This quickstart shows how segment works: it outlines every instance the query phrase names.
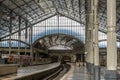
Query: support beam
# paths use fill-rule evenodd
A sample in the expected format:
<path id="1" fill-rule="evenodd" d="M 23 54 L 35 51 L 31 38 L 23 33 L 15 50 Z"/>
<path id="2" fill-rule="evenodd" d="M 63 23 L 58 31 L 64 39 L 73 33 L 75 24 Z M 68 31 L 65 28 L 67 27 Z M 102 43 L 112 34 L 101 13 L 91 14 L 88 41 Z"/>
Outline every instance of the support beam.
<path id="1" fill-rule="evenodd" d="M 100 71 L 99 58 L 99 53 L 98 40 L 98 0 L 94 0 L 94 6 L 93 4 L 94 8 L 94 22 L 93 35 L 93 39 L 94 45 L 93 43 L 94 46 L 94 50 L 93 48 L 94 52 L 94 74 L 95 72 L 94 76 L 94 80 L 100 80 Z"/>
<path id="2" fill-rule="evenodd" d="M 89 45 L 90 49 L 89 47 L 90 59 L 90 63 L 93 64 L 94 63 L 93 60 L 94 62 L 93 51 L 93 0 L 91 0 L 91 4 L 90 2 L 91 6 L 91 10 L 89 16 L 89 26 L 88 30 L 89 30 L 88 34 L 90 34 L 89 37 L 90 41 L 89 39 L 90 42 Z"/>
<path id="3" fill-rule="evenodd" d="M 30 46 L 30 44 L 28 44 L 28 43 L 21 40 L 16 39 L 12 39 L 11 40 L 11 41 L 15 41 L 28 45 L 26 46 Z M 11 39 L 9 39 L 4 39 L 0 41 L 1 42 L 5 41 L 9 41 Z"/>
<path id="4" fill-rule="evenodd" d="M 10 20 L 9 33 L 10 33 L 9 40 L 10 38 L 9 43 L 9 56 L 11 53 L 11 48 L 12 44 L 11 43 L 11 39 L 12 27 L 12 12 L 11 10 L 9 18 Z"/>
<path id="5" fill-rule="evenodd" d="M 19 22 L 18 27 L 19 25 L 18 37 L 18 57 L 20 54 L 20 47 L 21 41 L 20 43 L 21 39 L 21 33 L 20 29 L 21 25 L 21 16 L 19 16 Z"/>
<path id="6" fill-rule="evenodd" d="M 31 64 L 33 63 L 33 49 L 32 42 L 33 30 L 33 24 L 32 27 L 30 29 L 30 44 L 31 44 L 30 48 L 31 52 L 30 50 L 30 55 L 32 59 Z"/>
<path id="7" fill-rule="evenodd" d="M 30 28 L 31 26 L 30 25 L 34 25 L 41 22 L 50 18 L 56 15 L 56 14 L 57 13 L 53 14 L 48 17 L 41 20 L 37 22 L 32 24 L 29 22 L 29 26 Z M 16 31 L 11 33 L 12 36 L 14 34 L 25 29 L 27 27 L 24 28 L 19 29 L 21 30 L 16 30 Z M 7 37 L 11 35 L 9 34 L 7 35 L 6 35 L 0 38 L 2 39 Z M 21 18 L 23 19 L 22 16 Z M 24 20 L 26 20 L 25 18 Z"/>
<path id="8" fill-rule="evenodd" d="M 99 66 L 99 53 L 98 40 L 98 0 L 94 0 L 94 27 L 93 31 L 95 31 L 93 33 L 94 37 L 93 42 L 94 40 L 94 62 L 95 66 Z"/>
<path id="9" fill-rule="evenodd" d="M 86 5 L 87 13 L 87 17 L 86 15 L 87 19 L 87 27 L 86 25 L 87 30 L 86 28 L 87 32 L 86 31 L 87 35 L 86 33 L 87 37 L 87 51 L 88 53 L 86 57 L 87 57 L 87 62 L 88 66 L 87 64 L 88 68 L 87 66 L 89 72 L 91 73 L 89 74 L 93 74 L 94 69 L 93 65 L 94 67 L 93 62 L 94 64 L 93 60 L 94 61 L 93 57 L 94 59 L 93 54 L 93 0 L 87 0 Z"/>
<path id="10" fill-rule="evenodd" d="M 85 56 L 86 62 L 86 66 L 89 72 L 89 60 L 88 47 L 88 42 L 89 44 L 88 39 L 89 41 L 88 36 L 89 36 L 88 31 L 88 26 L 89 28 L 88 22 L 89 18 L 88 20 L 89 15 L 87 14 L 89 14 L 86 10 L 87 15 L 86 16 L 86 22 L 85 35 L 86 36 L 85 39 L 86 44 L 85 45 L 85 52 L 86 58 Z M 87 4 L 86 3 L 86 5 L 87 5 Z"/>
<path id="11" fill-rule="evenodd" d="M 28 34 L 27 33 L 28 25 L 28 21 L 26 21 L 26 25 L 25 34 L 25 42 L 27 42 L 27 38 Z M 26 51 L 27 45 L 25 43 L 25 56 L 27 54 Z"/>
<path id="12" fill-rule="evenodd" d="M 87 9 L 88 9 L 87 4 L 88 6 L 88 1 L 85 1 L 86 5 L 85 3 L 86 7 L 85 6 L 86 10 L 86 20 L 85 33 L 85 37 L 86 35 L 85 40 L 85 44 L 86 42 L 85 47 L 85 55 L 86 67 L 89 72 L 89 61 L 88 57 L 89 59 L 88 48 L 88 21 L 89 19 L 88 18 L 89 14 L 88 16 L 89 12 Z"/>
<path id="13" fill-rule="evenodd" d="M 116 70 L 117 64 L 117 54 L 116 39 L 116 31 L 115 33 L 116 29 L 116 0 L 107 0 L 107 25 L 108 29 L 107 36 L 107 54 L 108 52 L 107 57 L 107 69 L 110 70 Z M 111 60 L 113 62 L 111 65 Z"/>
<path id="14" fill-rule="evenodd" d="M 107 0 L 107 30 L 108 28 L 107 35 L 107 69 L 105 77 L 106 80 L 117 80 L 117 53 L 116 38 L 116 0 Z"/>

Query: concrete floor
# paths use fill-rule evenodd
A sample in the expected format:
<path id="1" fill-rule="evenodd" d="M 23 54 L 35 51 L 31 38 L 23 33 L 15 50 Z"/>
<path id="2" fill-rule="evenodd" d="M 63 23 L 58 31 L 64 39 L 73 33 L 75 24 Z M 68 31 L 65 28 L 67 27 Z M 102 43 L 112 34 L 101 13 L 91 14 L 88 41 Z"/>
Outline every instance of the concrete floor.
<path id="1" fill-rule="evenodd" d="M 74 63 L 75 64 L 71 64 L 70 63 L 71 67 L 70 71 L 61 78 L 61 80 L 93 80 L 93 75 L 90 75 L 87 71 L 86 67 L 84 66 L 78 66 L 78 65 Z M 58 63 L 53 63 L 53 64 L 39 65 L 35 66 L 23 67 L 18 69 L 18 73 L 16 74 L 9 75 L 1 77 L 0 76 L 0 80 L 5 80 L 11 77 L 18 77 L 27 75 L 32 74 L 33 74 L 38 71 L 42 71 L 41 72 L 47 69 L 52 68 L 60 64 Z M 104 77 L 106 68 L 105 70 L 105 67 L 101 67 L 101 77 L 100 75 L 101 79 L 99 80 L 105 80 Z"/>
<path id="2" fill-rule="evenodd" d="M 54 63 L 50 64 L 40 65 L 35 66 L 21 67 L 18 69 L 17 73 L 4 76 L 0 77 L 0 80 L 11 80 L 11 78 L 21 77 L 24 76 L 34 74 L 38 72 L 41 72 L 46 70 L 51 69 L 59 65 L 61 63 Z"/>
<path id="3" fill-rule="evenodd" d="M 93 80 L 93 75 L 90 75 L 87 71 L 86 67 L 81 66 L 79 67 L 78 65 L 74 64 L 70 65 L 72 66 L 70 71 L 69 71 L 67 75 L 63 76 L 65 77 L 60 80 Z M 106 80 L 104 78 L 105 68 L 102 67 L 101 72 L 101 77 L 100 75 L 101 79 L 99 80 Z"/>

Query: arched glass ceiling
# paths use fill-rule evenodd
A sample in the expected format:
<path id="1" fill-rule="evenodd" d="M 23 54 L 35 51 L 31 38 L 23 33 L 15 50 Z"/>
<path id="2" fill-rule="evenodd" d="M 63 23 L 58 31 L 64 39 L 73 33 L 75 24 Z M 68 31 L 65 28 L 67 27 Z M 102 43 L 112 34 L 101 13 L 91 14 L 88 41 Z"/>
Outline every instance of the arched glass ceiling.
<path id="1" fill-rule="evenodd" d="M 85 35 L 84 37 L 85 33 L 85 29 L 84 31 L 85 27 L 84 25 L 70 19 L 62 16 L 57 17 L 59 16 L 55 16 L 47 20 L 35 25 L 33 29 L 34 37 L 33 35 L 34 39 L 33 37 L 34 41 L 33 39 L 34 42 L 37 38 L 42 37 L 46 35 L 53 34 L 66 34 L 71 35 L 78 38 L 84 42 L 85 42 Z"/>
<path id="2" fill-rule="evenodd" d="M 39 23 L 33 26 L 33 30 L 32 43 L 38 39 L 44 36 L 52 34 L 67 34 L 75 37 L 79 39 L 85 43 L 85 25 L 83 24 L 81 24 L 68 18 L 64 17 L 59 15 L 59 17 L 57 16 L 55 16 Z M 107 35 L 106 34 L 99 31 L 99 40 L 107 39 Z M 21 40 L 24 41 L 25 41 L 25 31 L 24 29 L 21 33 Z M 100 42 L 99 45 L 99 47 L 106 47 L 106 43 L 104 42 Z M 18 33 L 15 34 L 11 36 L 13 40 L 14 39 L 18 39 Z M 27 43 L 31 43 L 30 42 L 31 35 L 29 35 L 27 37 Z M 30 33 L 30 28 L 28 28 L 27 31 L 28 34 Z M 12 44 L 17 46 L 17 44 L 13 42 L 12 43 Z M 8 39 L 9 39 L 9 37 L 5 38 Z"/>
<path id="3" fill-rule="evenodd" d="M 26 20 L 30 26 L 31 23 L 32 25 L 49 18 L 49 17 L 53 16 L 57 14 L 60 14 L 72 19 L 73 20 L 77 21 L 84 24 L 86 23 L 86 12 L 84 12 L 88 9 L 84 7 L 86 6 L 84 5 L 88 6 L 85 3 L 90 0 L 0 0 L 1 5 L 0 8 L 1 19 L 0 36 L 2 38 L 6 38 L 4 37 L 9 36 L 9 33 L 10 17 L 12 17 L 15 19 L 12 22 L 12 29 L 13 27 L 12 33 L 16 32 L 18 31 L 19 17 L 21 17 L 21 22 L 22 22 L 20 31 L 21 30 L 25 29 L 25 26 Z M 107 17 L 106 16 L 106 0 L 99 0 L 99 13 L 98 17 L 99 21 L 99 30 L 105 33 L 107 32 L 106 21 Z M 119 28 L 120 20 L 120 2 L 119 0 L 115 0 L 117 1 L 117 22 L 116 20 L 117 26 L 117 38 L 120 39 L 120 26 Z M 57 31 L 56 27 L 54 30 L 48 29 L 48 30 L 47 34 L 46 31 L 40 34 L 40 33 L 36 34 L 38 33 L 34 34 L 37 36 L 33 36 L 33 41 L 39 37 L 39 34 L 41 37 L 44 33 L 46 35 L 53 32 L 57 32 Z M 84 41 L 85 37 L 84 36 L 82 37 L 82 34 L 76 34 L 76 30 L 74 34 L 76 37 L 80 37 L 81 36 L 82 38 L 79 38 Z M 63 33 L 62 31 L 67 32 L 65 33 L 70 33 L 71 31 L 67 29 L 68 30 L 62 28 L 61 30 L 59 28 L 59 32 Z M 24 38 L 25 33 L 24 33 L 25 31 L 20 32 L 22 33 L 22 38 L 21 38 L 24 42 L 25 38 Z M 17 32 L 12 38 L 17 38 L 18 34 Z M 99 37 L 99 39 L 104 39 L 104 37 Z M 54 20 L 53 22 L 54 24 L 52 25 L 56 25 L 58 23 L 54 23 Z M 27 40 L 28 44 L 30 41 L 28 38 Z M 30 36 L 27 37 L 30 38 Z M 42 29 L 41 26 L 40 28 Z M 77 27 L 76 29 L 78 30 Z M 12 10 L 12 14 L 11 12 Z M 27 29 L 29 30 L 29 28 Z M 47 30 L 46 28 L 45 30 Z M 29 31 L 27 32 L 29 33 Z M 19 16 L 20 15 L 22 16 Z"/>
<path id="4" fill-rule="evenodd" d="M 55 16 L 39 23 L 33 26 L 33 30 L 32 43 L 38 39 L 44 36 L 52 34 L 66 34 L 71 35 L 79 39 L 85 43 L 85 25 L 79 23 L 70 19 L 59 15 L 59 17 L 57 16 Z M 99 40 L 107 39 L 107 35 L 106 34 L 99 31 Z M 104 40 L 103 42 L 99 42 L 99 47 L 101 47 L 102 48 L 108 46 L 105 44 L 107 44 Z M 21 33 L 21 40 L 25 42 L 25 31 L 24 29 Z M 8 42 L 6 41 L 1 43 L 2 47 L 5 46 L 5 47 L 9 46 Z M 10 37 L 13 39 L 18 39 L 18 33 L 17 33 L 13 35 Z M 13 47 L 17 47 L 18 46 L 18 42 L 16 42 L 12 41 L 12 45 Z M 29 35 L 27 37 L 27 43 L 31 43 L 30 42 L 31 35 Z M 30 33 L 30 28 L 28 28 L 27 31 L 28 34 Z M 24 45 L 21 45 L 21 47 L 24 47 Z M 8 39 L 9 39 L 9 37 L 5 38 Z"/>
<path id="5" fill-rule="evenodd" d="M 32 42 L 36 41 L 37 39 L 50 34 L 66 34 L 71 35 L 78 38 L 82 41 L 85 42 L 85 27 L 84 25 L 70 19 L 62 16 L 57 17 L 59 16 L 55 16 L 53 17 L 48 19 L 37 24 L 33 26 L 33 31 Z M 21 33 L 21 40 L 24 41 L 25 41 L 25 31 L 24 29 Z M 18 33 L 15 34 L 11 36 L 13 40 L 14 39 L 18 39 Z M 29 40 L 31 36 L 29 34 L 27 37 L 27 43 L 30 43 L 30 40 Z M 28 29 L 28 33 L 27 31 L 28 35 L 30 32 L 29 28 L 30 29 L 29 27 Z M 10 37 L 5 38 L 7 39 Z"/>

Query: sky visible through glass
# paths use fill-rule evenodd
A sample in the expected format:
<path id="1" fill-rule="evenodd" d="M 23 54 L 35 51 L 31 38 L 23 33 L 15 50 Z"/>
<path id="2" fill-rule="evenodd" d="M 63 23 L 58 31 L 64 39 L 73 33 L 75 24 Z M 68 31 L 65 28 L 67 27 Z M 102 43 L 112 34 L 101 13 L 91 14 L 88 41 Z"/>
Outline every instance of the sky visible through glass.
<path id="1" fill-rule="evenodd" d="M 84 43 L 85 43 L 85 25 L 83 24 L 81 24 L 68 18 L 61 16 L 55 16 L 53 17 L 48 19 L 44 21 L 40 22 L 37 24 L 33 26 L 33 32 L 32 39 L 32 43 L 38 39 L 44 36 L 52 34 L 65 34 L 73 36 L 79 39 Z M 24 29 L 21 33 L 21 41 L 23 41 L 27 43 L 31 43 L 30 42 L 31 35 L 29 35 L 30 31 L 30 28 L 28 28 L 27 31 L 27 41 L 25 41 L 25 31 Z M 104 40 L 102 39 L 106 40 L 107 38 L 106 34 L 103 33 L 99 31 L 99 40 Z M 9 44 L 9 41 L 2 41 L 4 42 L 0 42 L 0 45 L 3 47 L 7 47 L 9 46 L 8 42 Z M 107 44 L 106 41 L 102 41 L 100 42 L 99 43 L 99 47 L 103 48 L 106 47 Z M 12 47 L 18 47 L 18 41 L 12 41 Z M 14 39 L 18 39 L 18 33 L 15 34 L 11 36 L 13 40 Z M 26 45 L 22 43 L 20 43 L 22 48 L 23 47 Z M 55 48 L 61 48 L 59 47 L 63 48 L 59 45 L 54 47 L 53 48 L 57 47 Z M 120 47 L 119 45 L 120 43 L 118 42 L 117 41 L 117 46 L 119 46 Z M 9 37 L 5 38 L 8 39 L 9 39 Z"/>

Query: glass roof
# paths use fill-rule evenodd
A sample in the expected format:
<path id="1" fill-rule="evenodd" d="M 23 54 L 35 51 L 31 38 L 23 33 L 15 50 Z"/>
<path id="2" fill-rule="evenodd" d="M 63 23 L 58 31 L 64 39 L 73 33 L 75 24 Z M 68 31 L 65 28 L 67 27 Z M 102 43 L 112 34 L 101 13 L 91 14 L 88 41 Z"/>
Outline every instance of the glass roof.
<path id="1" fill-rule="evenodd" d="M 39 23 L 35 25 L 34 24 L 33 30 L 32 43 L 33 43 L 38 39 L 43 37 L 47 35 L 54 34 L 65 34 L 73 36 L 79 39 L 84 43 L 85 43 L 85 25 L 83 24 L 81 24 L 77 22 L 63 16 L 57 15 L 59 16 L 55 16 Z M 106 41 L 102 41 L 100 40 L 105 40 L 107 39 L 107 35 L 104 33 L 99 31 L 99 40 L 102 42 L 99 42 L 99 47 L 104 48 L 108 45 L 107 44 Z M 25 31 L 24 29 L 21 33 L 21 41 L 24 41 L 25 43 Z M 7 47 L 9 46 L 8 42 L 9 44 L 9 41 L 5 41 L 1 43 L 1 46 L 3 47 Z M 10 37 L 13 39 L 18 39 L 18 33 L 16 33 Z M 14 41 L 12 41 L 12 45 L 13 47 L 17 47 L 18 46 L 18 42 Z M 27 43 L 30 43 L 30 37 L 32 36 L 28 35 L 27 39 Z M 31 33 L 30 32 L 30 28 L 26 29 L 28 30 L 27 34 Z M 22 43 L 21 42 L 21 47 L 23 47 L 26 45 Z M 49 49 L 56 49 L 54 48 L 58 46 L 54 46 L 51 48 Z M 7 39 L 9 39 L 9 37 L 4 38 Z M 120 47 L 118 44 L 120 43 L 117 43 L 118 47 Z"/>
<path id="2" fill-rule="evenodd" d="M 33 37 L 34 40 L 32 41 L 35 41 L 37 37 L 38 38 L 43 37 L 43 36 L 51 34 L 66 34 L 76 37 L 80 39 L 84 42 L 85 42 L 85 35 L 84 37 L 85 33 L 85 29 L 84 25 L 70 19 L 63 16 L 59 16 L 59 20 L 58 21 L 58 16 L 55 16 L 47 20 L 35 25 L 33 29 L 34 37 L 33 35 L 34 39 Z"/>
<path id="3" fill-rule="evenodd" d="M 77 22 L 63 16 L 57 15 L 59 16 L 55 16 L 48 19 L 37 24 L 33 26 L 33 31 L 32 42 L 33 44 L 36 40 L 48 35 L 53 34 L 65 34 L 73 36 L 79 39 L 84 43 L 85 43 L 85 25 L 83 24 L 81 24 Z M 107 38 L 106 34 L 99 31 L 99 40 L 103 40 L 107 39 Z M 24 41 L 25 43 L 25 33 L 26 33 L 24 29 L 21 33 L 21 41 Z M 103 41 L 99 43 L 99 47 L 106 47 L 106 43 L 107 42 Z M 10 37 L 13 39 L 18 39 L 18 33 L 16 33 Z M 12 44 L 15 48 L 18 44 L 18 43 L 13 41 L 12 40 Z M 29 34 L 27 37 L 27 43 L 30 43 L 30 39 L 31 37 Z M 27 34 L 31 33 L 30 32 L 30 28 L 27 29 Z M 7 44 L 8 42 L 3 42 L 2 45 L 9 46 L 9 44 L 7 45 L 5 45 L 5 43 Z M 8 37 L 4 39 L 9 39 L 9 37 Z M 24 46 L 23 44 L 20 46 Z"/>
<path id="4" fill-rule="evenodd" d="M 21 31 L 21 40 L 25 42 L 30 44 L 31 42 L 30 37 L 31 39 L 31 35 L 29 35 L 27 37 L 27 41 L 25 41 L 25 30 L 27 27 L 27 33 L 29 34 L 31 29 L 30 27 L 33 26 L 33 31 L 32 42 L 46 35 L 57 33 L 60 34 L 67 34 L 75 37 L 79 39 L 84 43 L 85 43 L 85 32 L 86 18 L 86 14 L 87 6 L 86 4 L 88 0 L 0 0 L 0 38 L 3 39 L 9 39 L 10 33 L 12 34 L 12 39 L 18 39 L 18 31 Z M 106 18 L 107 20 L 106 13 L 106 0 L 99 0 L 99 6 L 98 12 L 99 12 L 98 16 L 99 24 L 99 31 L 102 31 L 100 32 L 99 33 L 99 40 L 106 39 L 107 28 L 106 25 L 107 25 Z M 117 19 L 116 24 L 117 22 L 116 30 L 117 34 L 117 38 L 120 39 L 120 0 L 116 0 L 117 2 Z M 58 18 L 56 15 L 59 15 L 59 20 Z M 103 41 L 104 42 L 100 42 L 100 44 L 105 42 Z M 8 46 L 7 42 L 3 42 L 6 43 Z M 14 42 L 13 43 L 14 45 Z"/>
<path id="5" fill-rule="evenodd" d="M 85 43 L 85 29 L 84 25 L 70 19 L 63 16 L 55 16 L 53 17 L 48 19 L 37 24 L 33 26 L 33 32 L 32 32 L 33 34 L 32 39 L 32 43 L 38 39 L 43 37 L 47 35 L 54 34 L 66 34 L 72 36 L 73 36 L 79 39 L 84 43 Z M 25 30 L 24 30 L 22 31 L 21 32 L 21 41 L 25 41 Z M 13 39 L 18 39 L 18 33 L 16 33 L 10 37 Z M 31 37 L 29 34 L 27 37 L 27 43 L 30 43 L 30 39 Z M 30 28 L 26 29 L 28 30 L 27 33 L 28 35 L 30 32 Z M 9 37 L 4 38 L 7 39 L 9 39 Z M 59 17 L 59 21 L 58 19 Z"/>

